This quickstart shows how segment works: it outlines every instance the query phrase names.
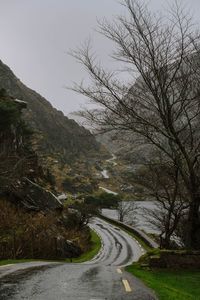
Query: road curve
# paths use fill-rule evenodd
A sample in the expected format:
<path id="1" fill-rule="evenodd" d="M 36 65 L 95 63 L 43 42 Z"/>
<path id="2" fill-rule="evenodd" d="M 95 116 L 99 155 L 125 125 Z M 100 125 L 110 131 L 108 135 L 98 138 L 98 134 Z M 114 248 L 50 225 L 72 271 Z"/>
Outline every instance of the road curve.
<path id="1" fill-rule="evenodd" d="M 139 244 L 126 233 L 118 228 L 99 219 L 95 218 L 90 225 L 99 235 L 102 241 L 102 247 L 100 251 L 92 261 L 81 264 L 57 264 L 37 263 L 21 264 L 0 268 L 0 300 L 19 300 L 23 299 L 32 300 L 121 300 L 155 300 L 156 298 L 153 292 L 144 286 L 140 281 L 124 271 L 122 267 L 123 266 L 137 260 L 141 256 L 144 251 Z"/>
<path id="2" fill-rule="evenodd" d="M 96 257 L 91 261 L 87 263 L 92 264 L 100 263 L 102 265 L 123 266 L 131 263 L 138 260 L 145 252 L 141 245 L 134 239 L 125 232 L 117 227 L 106 222 L 98 218 L 94 218 L 90 225 L 91 228 L 96 231 L 101 238 L 102 242 L 102 247 L 100 251 Z"/>

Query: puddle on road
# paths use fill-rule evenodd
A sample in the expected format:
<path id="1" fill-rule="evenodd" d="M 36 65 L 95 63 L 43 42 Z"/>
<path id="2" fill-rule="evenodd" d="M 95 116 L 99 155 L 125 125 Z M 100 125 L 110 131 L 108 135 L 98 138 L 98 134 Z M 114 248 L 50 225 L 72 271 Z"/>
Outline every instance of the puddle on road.
<path id="1" fill-rule="evenodd" d="M 93 278 L 96 277 L 100 270 L 100 267 L 98 266 L 94 266 L 96 267 L 93 267 L 83 273 L 80 279 L 80 280 L 85 282 L 86 281 L 90 281 L 93 276 Z"/>

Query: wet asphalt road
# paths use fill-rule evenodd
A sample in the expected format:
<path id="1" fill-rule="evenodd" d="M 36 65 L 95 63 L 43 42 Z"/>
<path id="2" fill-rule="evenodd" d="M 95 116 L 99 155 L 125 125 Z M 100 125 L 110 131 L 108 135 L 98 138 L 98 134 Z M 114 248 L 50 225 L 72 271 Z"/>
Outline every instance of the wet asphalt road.
<path id="1" fill-rule="evenodd" d="M 151 300 L 156 299 L 153 293 L 143 285 L 140 281 L 124 271 L 123 266 L 137 260 L 144 252 L 140 245 L 127 234 L 113 226 L 99 219 L 94 219 L 90 226 L 100 235 L 102 242 L 102 247 L 100 252 L 92 261 L 82 264 L 35 263 L 28 263 L 4 267 L 0 267 L 0 300 L 19 300 L 23 299 L 38 300 L 106 300 Z"/>

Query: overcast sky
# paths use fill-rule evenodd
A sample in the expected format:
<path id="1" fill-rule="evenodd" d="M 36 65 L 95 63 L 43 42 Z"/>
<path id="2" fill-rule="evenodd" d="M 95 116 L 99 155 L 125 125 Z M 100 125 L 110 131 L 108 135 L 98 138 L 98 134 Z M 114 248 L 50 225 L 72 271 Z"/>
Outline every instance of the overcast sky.
<path id="1" fill-rule="evenodd" d="M 57 108 L 67 114 L 80 108 L 86 101 L 83 97 L 65 89 L 65 85 L 70 85 L 72 81 L 78 82 L 86 76 L 80 65 L 77 64 L 72 57 L 67 54 L 70 48 L 75 48 L 88 37 L 92 38 L 98 54 L 105 58 L 107 53 L 111 51 L 111 46 L 106 39 L 104 39 L 95 32 L 96 19 L 105 17 L 111 20 L 114 15 L 120 14 L 122 9 L 117 0 L 0 0 L 0 59 L 10 67 L 21 81 L 31 88 L 38 92 L 53 104 Z M 184 2 L 191 8 L 197 22 L 200 17 L 200 0 L 185 0 Z M 172 4 L 172 0 L 150 0 L 150 7 L 154 10 L 164 10 L 167 2 Z M 109 58 L 106 63 L 110 63 Z"/>

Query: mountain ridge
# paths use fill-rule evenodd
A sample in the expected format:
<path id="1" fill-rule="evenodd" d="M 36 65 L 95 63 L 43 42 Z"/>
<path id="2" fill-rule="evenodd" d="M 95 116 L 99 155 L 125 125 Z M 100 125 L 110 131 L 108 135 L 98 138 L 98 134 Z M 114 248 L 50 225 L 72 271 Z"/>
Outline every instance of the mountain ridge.
<path id="1" fill-rule="evenodd" d="M 35 143 L 36 149 L 41 155 L 47 154 L 48 155 L 52 155 L 63 163 L 65 162 L 70 163 L 81 157 L 89 159 L 96 156 L 101 155 L 101 146 L 90 132 L 90 131 L 79 125 L 73 120 L 66 117 L 63 113 L 52 106 L 52 104 L 39 94 L 22 83 L 20 79 L 16 77 L 12 70 L 0 60 L 0 88 L 5 88 L 8 94 L 16 98 L 27 102 L 27 109 L 23 113 L 24 119 L 36 133 L 37 138 L 37 142 Z"/>

